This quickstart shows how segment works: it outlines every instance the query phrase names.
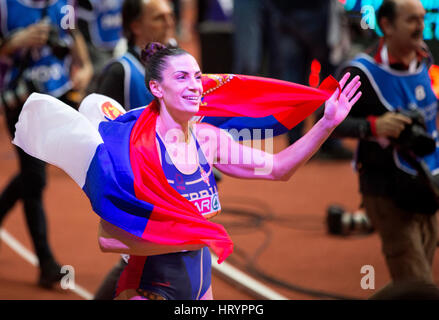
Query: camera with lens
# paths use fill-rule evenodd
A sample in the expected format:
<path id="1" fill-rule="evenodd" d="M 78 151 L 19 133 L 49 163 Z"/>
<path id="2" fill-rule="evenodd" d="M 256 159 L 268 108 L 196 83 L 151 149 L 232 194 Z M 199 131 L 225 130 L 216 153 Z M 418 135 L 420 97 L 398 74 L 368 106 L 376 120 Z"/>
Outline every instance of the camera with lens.
<path id="1" fill-rule="evenodd" d="M 353 234 L 371 234 L 374 230 L 370 221 L 366 214 L 360 210 L 356 212 L 352 213 L 345 210 L 342 206 L 336 205 L 330 205 L 327 210 L 327 219 L 326 219 L 328 231 L 330 234 L 347 236 Z"/>
<path id="2" fill-rule="evenodd" d="M 59 32 L 55 25 L 51 25 L 48 37 L 47 44 L 51 48 L 54 55 L 58 58 L 62 60 L 63 59 L 70 53 L 70 48 L 67 42 L 62 39 L 59 35 Z"/>
<path id="3" fill-rule="evenodd" d="M 436 143 L 433 137 L 426 131 L 426 127 L 424 117 L 422 113 L 418 110 L 411 110 L 409 111 L 404 111 L 400 113 L 408 117 L 412 120 L 411 124 L 405 126 L 405 127 L 397 139 L 393 139 L 392 141 L 395 146 L 402 151 L 409 152 L 413 152 L 416 156 L 421 157 L 425 156 L 434 152 L 436 148 Z"/>

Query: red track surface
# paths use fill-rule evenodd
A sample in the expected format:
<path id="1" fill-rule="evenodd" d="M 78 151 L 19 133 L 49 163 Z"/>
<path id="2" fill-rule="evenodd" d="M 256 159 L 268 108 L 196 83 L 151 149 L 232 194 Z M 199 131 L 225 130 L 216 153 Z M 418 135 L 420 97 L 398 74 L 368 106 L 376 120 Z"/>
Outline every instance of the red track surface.
<path id="1" fill-rule="evenodd" d="M 238 255 L 242 252 L 251 257 L 262 244 L 266 246 L 257 260 L 257 267 L 266 273 L 293 284 L 310 289 L 334 293 L 350 297 L 367 298 L 377 290 L 363 290 L 359 284 L 363 275 L 360 271 L 363 265 L 372 265 L 375 270 L 375 289 L 380 288 L 390 280 L 384 263 L 377 235 L 341 237 L 328 235 L 325 224 L 326 208 L 330 203 L 340 203 L 350 210 L 356 210 L 360 201 L 356 177 L 349 163 L 323 162 L 315 160 L 308 163 L 288 182 L 273 182 L 241 180 L 225 177 L 219 185 L 221 202 L 224 209 L 238 207 L 262 214 L 271 214 L 271 218 L 257 226 L 248 227 L 252 222 L 225 212 L 214 219 L 217 223 L 224 223 L 235 243 L 235 251 L 227 262 L 244 262 Z M 60 169 L 50 166 L 48 170 L 48 186 L 45 193 L 45 199 L 50 241 L 59 263 L 75 267 L 75 282 L 93 294 L 106 273 L 119 258 L 117 254 L 105 254 L 100 252 L 96 239 L 98 217 L 93 213 L 86 197 L 75 183 Z M 4 242 L 0 244 L 0 299 L 82 299 L 74 293 L 60 288 L 50 291 L 35 286 L 39 271 L 10 249 Z M 2 189 L 16 171 L 17 165 L 14 152 L 4 125 L 4 119 L 0 116 L 0 185 Z M 32 251 L 32 247 L 24 219 L 21 203 L 10 212 L 3 225 L 6 230 Z M 214 275 L 213 280 L 214 298 L 219 299 L 252 299 L 256 298 Z M 316 297 L 286 290 L 265 282 L 268 286 L 291 299 L 317 299 Z M 285 136 L 275 139 L 275 151 L 286 146 Z M 434 277 L 439 285 L 439 255 L 436 253 Z M 355 144 L 350 140 L 350 147 Z M 235 227 L 232 223 L 241 224 Z"/>

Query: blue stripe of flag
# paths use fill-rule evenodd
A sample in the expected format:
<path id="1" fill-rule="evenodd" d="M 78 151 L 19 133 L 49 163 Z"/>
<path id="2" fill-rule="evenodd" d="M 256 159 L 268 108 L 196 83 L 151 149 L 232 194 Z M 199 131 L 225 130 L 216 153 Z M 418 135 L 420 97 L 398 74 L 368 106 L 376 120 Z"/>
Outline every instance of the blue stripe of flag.
<path id="1" fill-rule="evenodd" d="M 151 204 L 140 200 L 136 198 L 134 188 L 134 175 L 130 163 L 130 133 L 138 117 L 143 110 L 143 108 L 125 114 L 110 122 L 103 121 L 99 127 L 99 131 L 104 141 L 104 144 L 99 145 L 93 158 L 88 170 L 85 184 L 83 190 L 90 199 L 93 209 L 101 218 L 137 236 L 141 237 L 147 224 L 150 215 L 154 206 Z"/>
<path id="2" fill-rule="evenodd" d="M 277 120 L 274 116 L 270 115 L 270 116 L 258 118 L 242 117 L 204 117 L 201 122 L 208 123 L 217 127 L 227 130 L 236 129 L 238 132 L 244 129 L 249 129 L 251 134 L 250 137 L 252 139 L 257 139 L 254 129 L 261 129 L 261 134 L 260 139 L 264 139 L 269 138 L 283 134 L 289 130 Z M 233 135 L 235 140 L 243 140 L 242 137 L 237 136 Z M 274 131 L 267 131 L 266 133 L 265 129 L 271 129 Z"/>

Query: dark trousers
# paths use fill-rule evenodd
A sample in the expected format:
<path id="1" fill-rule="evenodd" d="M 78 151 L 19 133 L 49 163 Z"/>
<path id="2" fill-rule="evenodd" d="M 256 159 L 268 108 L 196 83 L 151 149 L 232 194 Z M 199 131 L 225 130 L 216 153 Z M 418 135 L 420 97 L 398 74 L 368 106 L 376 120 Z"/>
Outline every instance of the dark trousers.
<path id="1" fill-rule="evenodd" d="M 45 214 L 42 201 L 43 191 L 46 184 L 46 167 L 45 163 L 35 158 L 30 156 L 16 146 L 15 148 L 19 161 L 19 172 L 9 183 L 0 195 L 0 223 L 2 223 L 3 219 L 18 200 L 22 199 L 28 229 L 30 233 L 36 254 L 40 262 L 53 258 L 47 239 L 47 230 Z"/>
<path id="2" fill-rule="evenodd" d="M 322 1 L 317 7 L 313 8 L 294 9 L 289 12 L 284 12 L 268 1 L 267 4 L 268 10 L 272 24 L 272 43 L 277 53 L 276 58 L 272 60 L 272 75 L 276 78 L 304 85 L 309 85 L 309 77 L 311 69 L 311 64 L 314 59 L 319 60 L 321 67 L 320 76 L 321 80 L 334 73 L 335 67 L 330 61 L 330 48 L 327 43 L 327 30 L 330 11 L 329 2 Z M 292 144 L 302 137 L 304 128 L 304 122 L 301 122 L 288 132 L 288 143 Z M 342 144 L 338 139 L 330 137 L 322 146 L 322 150 Z M 315 113 L 316 121 L 323 116 L 324 108 L 323 106 Z"/>
<path id="3" fill-rule="evenodd" d="M 8 184 L 0 195 L 0 225 L 5 217 L 18 200 L 22 200 L 27 225 L 33 244 L 35 251 L 41 265 L 54 260 L 48 241 L 47 234 L 47 226 L 46 217 L 43 204 L 43 191 L 46 185 L 46 163 L 29 155 L 19 148 L 15 147 L 18 156 L 19 164 L 19 172 Z M 5 114 L 9 132 L 12 138 L 15 133 L 15 124 L 17 123 L 22 106 L 11 109 L 5 108 Z M 74 102 L 67 98 L 67 94 L 59 98 L 59 99 L 75 108 L 77 107 Z"/>
<path id="4" fill-rule="evenodd" d="M 438 230 L 436 214 L 431 215 L 404 210 L 396 206 L 391 199 L 384 197 L 368 195 L 363 195 L 364 204 L 368 215 L 379 235 L 381 240 L 382 249 L 390 275 L 392 282 L 377 292 L 372 298 L 377 299 L 383 298 L 396 292 L 401 284 L 402 288 L 406 286 L 413 291 L 416 288 L 423 288 L 424 284 L 428 287 L 429 285 L 434 284 L 433 273 L 433 263 L 437 240 Z"/>

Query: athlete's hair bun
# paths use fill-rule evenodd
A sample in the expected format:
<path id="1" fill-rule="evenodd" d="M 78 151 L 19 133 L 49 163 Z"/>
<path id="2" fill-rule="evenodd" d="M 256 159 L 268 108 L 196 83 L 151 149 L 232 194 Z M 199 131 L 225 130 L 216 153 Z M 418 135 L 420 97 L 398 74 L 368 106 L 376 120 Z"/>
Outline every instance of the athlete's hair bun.
<path id="1" fill-rule="evenodd" d="M 168 48 L 164 45 L 158 42 L 149 42 L 142 51 L 141 54 L 141 59 L 144 64 L 148 64 L 154 54 L 162 50 L 164 50 Z"/>

